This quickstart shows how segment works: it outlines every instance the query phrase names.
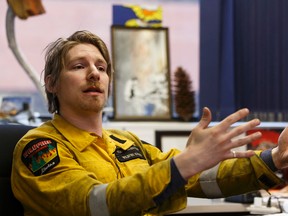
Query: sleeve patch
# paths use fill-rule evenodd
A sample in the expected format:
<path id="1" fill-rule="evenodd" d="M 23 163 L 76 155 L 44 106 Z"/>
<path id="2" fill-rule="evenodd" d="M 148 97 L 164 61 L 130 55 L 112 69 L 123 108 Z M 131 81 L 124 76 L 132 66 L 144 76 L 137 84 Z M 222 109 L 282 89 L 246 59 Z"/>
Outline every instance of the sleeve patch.
<path id="1" fill-rule="evenodd" d="M 24 149 L 21 157 L 22 161 L 26 166 L 35 176 L 39 176 L 46 173 L 54 167 L 60 162 L 60 159 L 58 155 L 57 144 L 55 140 L 45 138 L 41 138 L 32 141 L 27 144 Z"/>

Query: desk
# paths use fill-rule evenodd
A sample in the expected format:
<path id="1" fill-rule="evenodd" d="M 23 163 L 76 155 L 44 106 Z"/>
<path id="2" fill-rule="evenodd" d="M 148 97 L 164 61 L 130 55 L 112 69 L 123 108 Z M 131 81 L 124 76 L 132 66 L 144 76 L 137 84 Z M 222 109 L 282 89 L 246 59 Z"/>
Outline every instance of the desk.
<path id="1" fill-rule="evenodd" d="M 170 214 L 174 216 L 179 215 L 179 216 L 196 215 L 202 215 L 200 216 L 209 215 L 249 215 L 249 210 L 248 212 L 246 208 L 250 205 L 249 204 L 235 203 L 229 202 L 225 202 L 224 199 L 210 199 L 192 198 L 188 198 L 187 203 L 187 207 L 184 209 L 178 212 L 172 214 Z"/>

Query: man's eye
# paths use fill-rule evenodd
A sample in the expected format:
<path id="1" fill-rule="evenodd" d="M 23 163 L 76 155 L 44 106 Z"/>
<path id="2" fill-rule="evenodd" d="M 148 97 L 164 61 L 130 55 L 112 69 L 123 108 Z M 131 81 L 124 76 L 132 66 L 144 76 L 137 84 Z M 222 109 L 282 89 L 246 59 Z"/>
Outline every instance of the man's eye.
<path id="1" fill-rule="evenodd" d="M 106 72 L 106 68 L 102 66 L 99 66 L 97 67 L 99 71 Z"/>
<path id="2" fill-rule="evenodd" d="M 82 65 L 76 65 L 72 68 L 76 70 L 79 69 L 83 69 L 85 67 Z"/>

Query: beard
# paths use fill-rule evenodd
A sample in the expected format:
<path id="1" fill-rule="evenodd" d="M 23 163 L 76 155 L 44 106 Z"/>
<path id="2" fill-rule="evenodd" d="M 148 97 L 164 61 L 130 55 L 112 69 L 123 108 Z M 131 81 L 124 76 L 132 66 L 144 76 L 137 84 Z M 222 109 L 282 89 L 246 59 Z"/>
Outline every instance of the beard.
<path id="1" fill-rule="evenodd" d="M 84 100 L 83 98 L 83 100 L 80 104 L 79 106 L 81 110 L 91 112 L 102 112 L 106 104 L 106 100 L 105 100 L 102 98 L 97 97 L 93 97 L 88 100 Z"/>
<path id="2" fill-rule="evenodd" d="M 102 113 L 103 109 L 105 106 L 108 99 L 107 94 L 95 95 L 78 94 L 74 94 L 66 92 L 65 93 L 65 94 L 58 95 L 59 99 L 59 111 L 60 113 L 64 112 L 73 113 L 76 115 L 81 115 L 81 113 L 85 115 L 90 113 L 90 114 L 94 113 L 94 114 L 98 113 Z M 76 95 L 73 98 L 72 95 Z"/>

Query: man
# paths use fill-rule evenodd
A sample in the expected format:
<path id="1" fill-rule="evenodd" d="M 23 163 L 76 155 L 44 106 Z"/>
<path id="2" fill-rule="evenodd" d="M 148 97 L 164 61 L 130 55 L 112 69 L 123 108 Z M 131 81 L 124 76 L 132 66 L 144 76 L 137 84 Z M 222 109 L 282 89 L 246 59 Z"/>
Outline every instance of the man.
<path id="1" fill-rule="evenodd" d="M 230 115 L 217 125 L 213 127 L 208 127 L 212 117 L 209 108 L 204 108 L 200 122 L 193 130 L 188 140 L 186 149 L 181 152 L 175 149 L 165 153 L 160 152 L 157 148 L 141 140 L 131 132 L 112 130 L 106 130 L 102 128 L 102 112 L 108 97 L 113 70 L 106 45 L 99 37 L 87 31 L 78 31 L 66 39 L 60 38 L 48 46 L 44 71 L 45 87 L 48 100 L 49 111 L 54 114 L 53 119 L 30 131 L 20 140 L 15 148 L 12 171 L 12 188 L 15 196 L 24 205 L 25 215 L 116 215 L 161 215 L 185 208 L 187 195 L 197 197 L 223 197 L 243 193 L 261 188 L 268 189 L 282 182 L 273 172 L 287 166 L 287 129 L 283 131 L 278 146 L 272 150 L 253 152 L 254 151 L 235 152 L 230 149 L 247 144 L 260 137 L 262 133 L 255 133 L 239 139 L 232 139 L 261 124 L 258 119 L 254 119 L 230 130 L 230 126 L 248 115 L 248 109 L 242 109 Z"/>

